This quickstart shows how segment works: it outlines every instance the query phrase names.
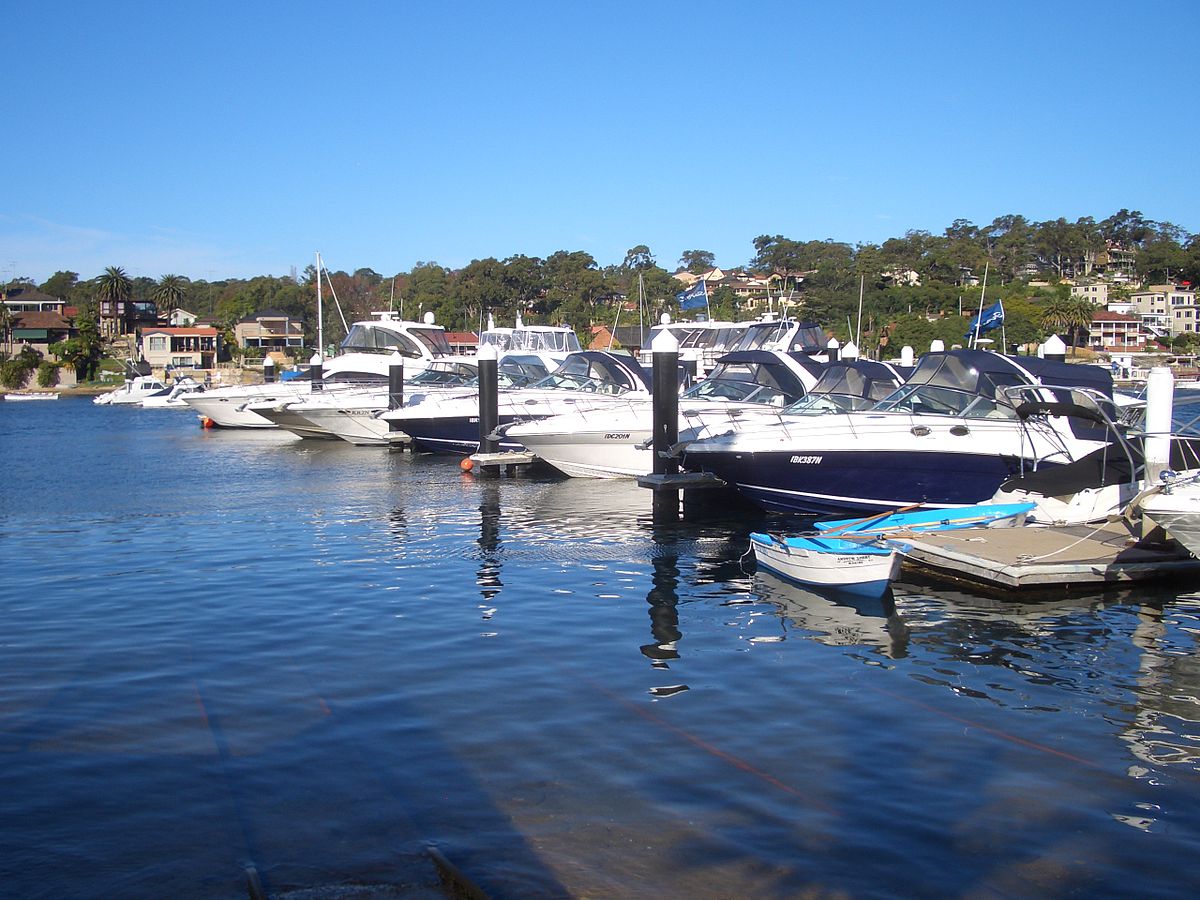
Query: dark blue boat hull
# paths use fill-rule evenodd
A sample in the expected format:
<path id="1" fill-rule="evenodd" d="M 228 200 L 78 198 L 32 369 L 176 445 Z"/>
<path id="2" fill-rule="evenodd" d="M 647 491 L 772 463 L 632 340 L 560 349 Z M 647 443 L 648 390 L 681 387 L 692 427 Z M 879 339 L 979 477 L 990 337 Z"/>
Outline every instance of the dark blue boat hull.
<path id="1" fill-rule="evenodd" d="M 797 457 L 790 451 L 684 454 L 682 462 L 685 470 L 714 473 L 764 509 L 809 515 L 873 513 L 918 503 L 928 507 L 948 507 L 975 504 L 991 497 L 1003 481 L 1020 472 L 1019 459 L 997 455 L 868 451 L 822 452 L 819 462 L 793 462 Z"/>
<path id="2" fill-rule="evenodd" d="M 456 417 L 432 417 L 425 419 L 405 419 L 400 428 L 411 437 L 415 448 L 427 452 L 447 452 L 463 454 L 472 454 L 479 451 L 479 416 L 460 416 Z M 498 447 L 502 451 L 524 451 L 524 446 L 512 440 L 503 439 Z M 500 415 L 498 420 L 500 425 L 508 424 L 517 421 L 517 417 Z"/>

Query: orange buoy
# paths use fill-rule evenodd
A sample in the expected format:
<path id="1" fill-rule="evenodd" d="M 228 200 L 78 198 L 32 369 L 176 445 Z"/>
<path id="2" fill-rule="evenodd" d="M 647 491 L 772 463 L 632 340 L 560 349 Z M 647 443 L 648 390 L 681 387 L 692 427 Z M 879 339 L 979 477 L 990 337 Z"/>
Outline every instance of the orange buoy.
<path id="1" fill-rule="evenodd" d="M 215 427 L 215 422 L 209 417 L 205 416 L 201 417 L 200 421 L 202 428 L 209 429 Z"/>
<path id="2" fill-rule="evenodd" d="M 460 469 L 464 472 L 469 472 L 473 470 L 474 465 L 473 461 L 469 458 L 464 458 L 460 463 Z"/>

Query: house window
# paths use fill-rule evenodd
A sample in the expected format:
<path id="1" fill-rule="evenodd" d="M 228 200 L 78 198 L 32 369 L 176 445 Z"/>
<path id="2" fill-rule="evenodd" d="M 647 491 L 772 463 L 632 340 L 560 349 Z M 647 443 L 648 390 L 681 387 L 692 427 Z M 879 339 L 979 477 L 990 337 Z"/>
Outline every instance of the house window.
<path id="1" fill-rule="evenodd" d="M 152 352 L 163 352 L 168 350 L 168 340 L 166 336 L 151 336 L 149 339 L 149 350 Z"/>

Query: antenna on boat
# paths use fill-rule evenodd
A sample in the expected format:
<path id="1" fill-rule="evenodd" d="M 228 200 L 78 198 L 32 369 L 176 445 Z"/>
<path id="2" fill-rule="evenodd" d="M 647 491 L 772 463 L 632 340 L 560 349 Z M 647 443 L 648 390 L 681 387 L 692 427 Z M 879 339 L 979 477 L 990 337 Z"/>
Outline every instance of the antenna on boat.
<path id="1" fill-rule="evenodd" d="M 322 262 L 320 252 L 316 250 L 317 313 L 318 343 L 317 351 L 323 360 L 324 349 L 323 326 L 322 301 L 322 289 L 321 282 Z"/>
<path id="2" fill-rule="evenodd" d="M 980 328 L 982 324 L 984 304 L 984 298 L 986 291 L 986 286 L 990 259 L 985 261 L 985 271 L 982 284 L 980 301 L 979 312 L 976 318 L 974 333 L 971 345 L 973 347 L 977 346 L 979 339 Z"/>
<path id="3" fill-rule="evenodd" d="M 389 303 L 389 311 L 394 311 L 395 307 L 395 276 L 392 277 L 391 284 L 391 293 Z"/>

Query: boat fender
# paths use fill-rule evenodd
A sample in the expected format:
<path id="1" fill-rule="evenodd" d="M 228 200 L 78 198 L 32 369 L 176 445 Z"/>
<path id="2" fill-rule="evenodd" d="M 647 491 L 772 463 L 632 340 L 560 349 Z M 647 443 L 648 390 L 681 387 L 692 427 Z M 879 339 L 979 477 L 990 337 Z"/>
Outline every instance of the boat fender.
<path id="1" fill-rule="evenodd" d="M 209 417 L 205 416 L 200 419 L 201 427 L 205 429 L 209 429 L 213 428 L 215 424 L 214 420 Z"/>

